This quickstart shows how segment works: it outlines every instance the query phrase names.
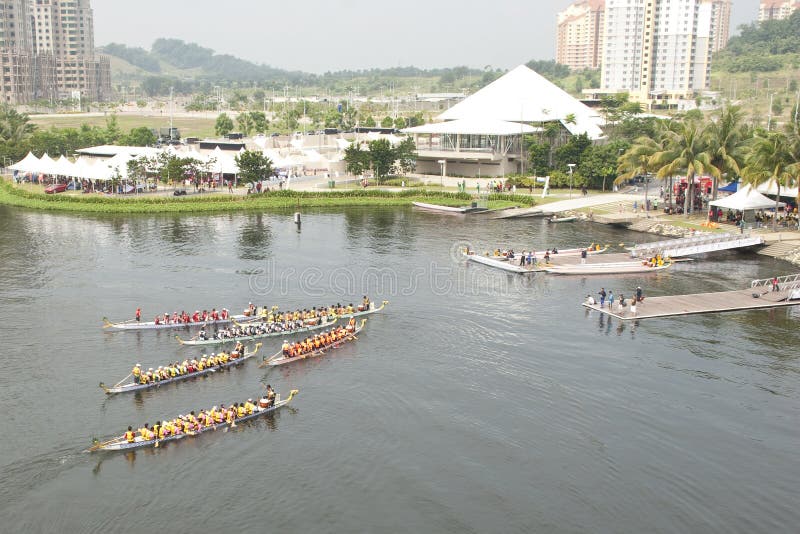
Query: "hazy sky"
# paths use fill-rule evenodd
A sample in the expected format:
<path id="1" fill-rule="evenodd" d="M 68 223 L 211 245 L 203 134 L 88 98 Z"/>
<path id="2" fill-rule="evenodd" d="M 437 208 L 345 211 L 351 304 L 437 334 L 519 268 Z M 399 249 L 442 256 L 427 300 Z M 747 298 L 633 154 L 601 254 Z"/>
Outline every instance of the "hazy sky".
<path id="1" fill-rule="evenodd" d="M 274 2 L 259 0 L 240 0 L 224 2 L 217 0 L 139 0 L 132 2 L 117 0 L 94 0 L 96 45 L 116 42 L 148 49 L 157 37 L 173 37 L 274 67 L 318 73 L 337 70 L 395 66 L 444 67 L 463 65 L 481 68 L 487 65 L 508 69 L 531 59 L 554 59 L 556 13 L 570 4 L 572 0 L 409 0 L 393 1 L 371 0 L 309 0 Z M 734 0 L 732 23 L 733 28 L 757 18 L 758 0 Z"/>

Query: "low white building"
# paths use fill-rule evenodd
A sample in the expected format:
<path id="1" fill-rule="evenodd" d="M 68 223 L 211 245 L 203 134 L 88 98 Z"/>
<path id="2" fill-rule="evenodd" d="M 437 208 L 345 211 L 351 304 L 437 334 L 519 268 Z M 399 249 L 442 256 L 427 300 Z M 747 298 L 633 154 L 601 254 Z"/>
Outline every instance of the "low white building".
<path id="1" fill-rule="evenodd" d="M 602 125 L 603 121 L 599 114 L 526 66 L 521 65 L 438 116 L 440 122 L 404 129 L 403 132 L 414 137 L 418 154 L 417 169 L 418 173 L 473 177 L 482 176 L 500 176 L 523 171 L 527 160 L 522 141 L 524 135 L 540 132 L 544 123 L 557 123 L 571 135 L 586 134 L 593 142 L 603 138 Z"/>

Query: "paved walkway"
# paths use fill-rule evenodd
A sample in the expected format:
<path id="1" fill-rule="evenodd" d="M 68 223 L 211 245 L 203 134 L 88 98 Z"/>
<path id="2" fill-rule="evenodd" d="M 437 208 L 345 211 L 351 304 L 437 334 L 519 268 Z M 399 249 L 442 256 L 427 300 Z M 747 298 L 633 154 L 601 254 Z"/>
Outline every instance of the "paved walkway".
<path id="1" fill-rule="evenodd" d="M 608 207 L 610 212 L 617 206 L 622 205 L 622 212 L 630 213 L 633 202 L 643 203 L 645 198 L 643 193 L 610 193 L 582 196 L 578 194 L 575 198 L 557 201 L 528 208 L 506 210 L 496 218 L 503 218 L 526 217 L 551 214 L 597 207 Z"/>

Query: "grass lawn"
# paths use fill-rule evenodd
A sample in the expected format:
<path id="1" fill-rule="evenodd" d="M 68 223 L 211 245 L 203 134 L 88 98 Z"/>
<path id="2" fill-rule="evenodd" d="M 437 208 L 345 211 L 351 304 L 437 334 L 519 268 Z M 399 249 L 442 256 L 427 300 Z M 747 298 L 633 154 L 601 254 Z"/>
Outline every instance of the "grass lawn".
<path id="1" fill-rule="evenodd" d="M 230 195 L 219 193 L 213 195 L 177 197 L 159 195 L 155 196 L 148 195 L 120 197 L 97 194 L 63 193 L 52 195 L 43 194 L 41 186 L 26 185 L 17 187 L 3 180 L 0 184 L 0 204 L 36 209 L 93 213 L 213 212 L 297 208 L 304 207 L 385 206 L 410 206 L 414 200 L 449 206 L 463 206 L 472 199 L 469 195 L 414 189 L 396 193 L 374 189 L 366 191 L 313 192 L 285 191 L 274 192 L 258 195 Z M 489 200 L 489 206 L 494 209 L 525 204 L 529 200 L 523 197 L 502 197 Z"/>
<path id="2" fill-rule="evenodd" d="M 108 116 L 90 116 L 65 114 L 57 117 L 50 116 L 46 117 L 31 115 L 31 122 L 42 128 L 47 129 L 51 127 L 64 128 L 80 128 L 84 123 L 92 126 L 105 127 Z M 216 118 L 190 117 L 174 117 L 173 122 L 174 127 L 178 128 L 182 137 L 198 137 L 202 138 L 213 137 Z M 161 128 L 169 127 L 170 122 L 168 112 L 162 116 L 116 115 L 120 129 L 126 133 L 136 127 Z"/>

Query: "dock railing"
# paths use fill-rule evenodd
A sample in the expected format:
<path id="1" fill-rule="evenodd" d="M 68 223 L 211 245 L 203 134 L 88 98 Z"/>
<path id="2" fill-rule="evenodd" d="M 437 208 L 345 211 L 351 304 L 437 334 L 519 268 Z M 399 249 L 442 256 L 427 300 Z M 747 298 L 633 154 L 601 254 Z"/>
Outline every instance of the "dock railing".
<path id="1" fill-rule="evenodd" d="M 779 277 L 777 279 L 778 286 L 781 291 L 800 288 L 800 274 L 793 274 L 795 275 L 790 275 Z M 766 287 L 771 287 L 773 283 L 773 278 L 766 279 L 759 279 L 751 281 L 751 288 Z"/>
<path id="2" fill-rule="evenodd" d="M 764 241 L 759 237 L 752 237 L 749 232 L 742 234 L 734 234 L 730 233 L 718 235 L 713 234 L 654 242 L 637 245 L 631 250 L 631 256 L 636 257 L 652 256 L 658 254 L 673 256 L 695 254 L 717 250 L 721 250 L 728 247 L 719 247 L 718 245 L 729 243 L 743 242 L 743 246 L 752 246 L 754 241 Z"/>

